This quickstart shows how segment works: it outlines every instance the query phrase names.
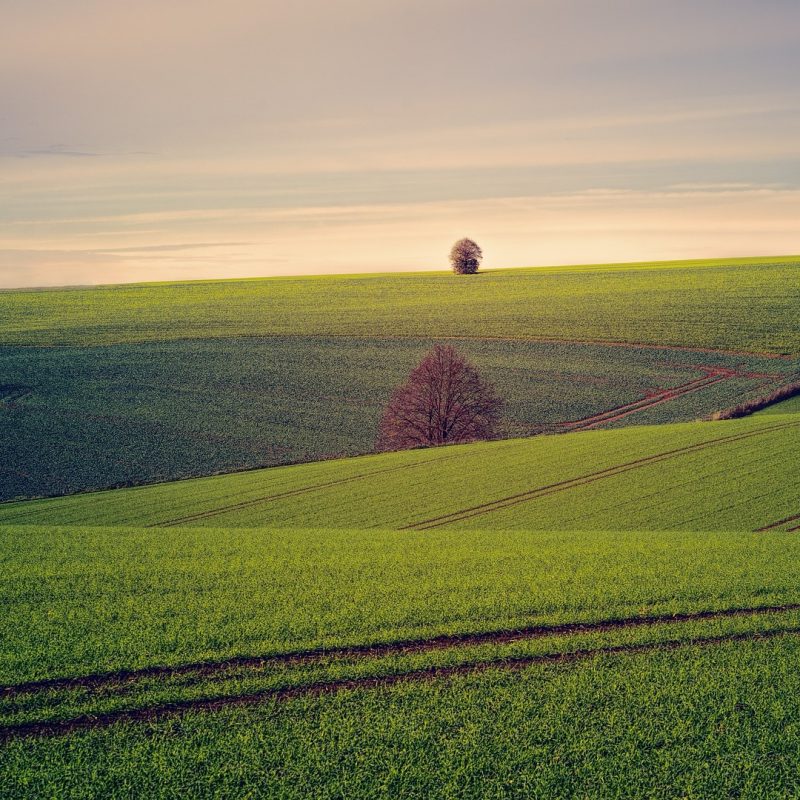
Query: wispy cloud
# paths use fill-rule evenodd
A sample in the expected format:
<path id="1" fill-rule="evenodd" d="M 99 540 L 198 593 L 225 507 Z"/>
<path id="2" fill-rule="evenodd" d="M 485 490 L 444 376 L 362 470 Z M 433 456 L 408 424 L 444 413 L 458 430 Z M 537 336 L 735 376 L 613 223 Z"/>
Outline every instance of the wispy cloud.
<path id="1" fill-rule="evenodd" d="M 481 238 L 496 265 L 800 250 L 798 188 L 800 184 L 800 3 L 756 0 L 619 0 L 552 3 L 523 0 L 407 0 L 402 3 L 314 0 L 298 4 L 242 0 L 48 1 L 6 0 L 0 51 L 0 248 L 5 248 L 4 282 L 61 282 L 93 275 L 147 277 L 437 266 L 449 240 L 465 234 Z"/>
<path id="2" fill-rule="evenodd" d="M 102 153 L 76 149 L 60 144 L 54 144 L 44 148 L 20 150 L 16 153 L 17 157 L 23 158 L 44 156 L 47 157 L 76 157 L 80 158 L 89 157 L 96 157 L 102 155 Z"/>
<path id="3" fill-rule="evenodd" d="M 119 254 L 160 253 L 162 252 L 199 250 L 202 249 L 228 247 L 242 247 L 253 243 L 249 242 L 201 242 L 199 243 L 186 243 L 155 245 L 146 245 L 111 248 L 99 248 L 96 253 Z"/>
<path id="4" fill-rule="evenodd" d="M 0 251 L 0 264 L 5 264 L 4 285 L 62 284 L 91 281 L 92 269 L 96 272 L 95 282 L 109 282 L 109 274 L 122 281 L 219 277 L 445 268 L 447 249 L 455 237 L 469 234 L 482 244 L 489 267 L 787 253 L 800 251 L 796 222 L 800 201 L 800 189 L 721 187 L 639 191 L 615 189 L 533 196 L 460 201 L 282 209 L 216 209 L 127 220 L 125 225 L 116 220 L 118 240 L 132 243 L 108 248 L 89 231 L 77 236 L 84 246 L 66 250 L 42 245 L 47 237 L 15 239 L 15 250 Z M 179 232 L 229 233 L 233 229 L 244 238 L 225 241 L 147 245 L 140 240 L 165 239 Z"/>

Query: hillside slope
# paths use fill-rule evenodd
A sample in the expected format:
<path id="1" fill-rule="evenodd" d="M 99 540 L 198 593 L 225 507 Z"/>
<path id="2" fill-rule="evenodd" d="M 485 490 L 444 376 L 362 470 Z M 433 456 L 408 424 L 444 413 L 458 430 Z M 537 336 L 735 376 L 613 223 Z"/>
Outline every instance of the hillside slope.
<path id="1" fill-rule="evenodd" d="M 176 283 L 55 290 L 0 292 L 0 500 L 56 495 L 372 452 L 380 413 L 397 385 L 435 341 L 452 340 L 506 399 L 500 435 L 510 437 L 571 428 L 690 421 L 758 397 L 800 378 L 800 260 L 788 258 L 491 271 L 475 276 L 431 273 Z"/>
<path id="2" fill-rule="evenodd" d="M 800 513 L 800 415 L 761 416 L 725 422 L 680 424 L 595 431 L 410 451 L 285 467 L 92 494 L 0 505 L 0 523 L 16 525 L 37 524 L 245 527 L 437 528 L 442 527 L 501 529 L 599 530 L 642 529 L 665 530 L 756 530 Z"/>
<path id="3" fill-rule="evenodd" d="M 795 354 L 800 353 L 800 258 L 742 260 L 570 268 L 498 270 L 467 277 L 443 273 L 416 273 L 150 284 L 55 290 L 0 292 L 0 344 L 83 345 L 233 336 L 318 335 L 442 337 L 457 336 L 628 342 Z"/>

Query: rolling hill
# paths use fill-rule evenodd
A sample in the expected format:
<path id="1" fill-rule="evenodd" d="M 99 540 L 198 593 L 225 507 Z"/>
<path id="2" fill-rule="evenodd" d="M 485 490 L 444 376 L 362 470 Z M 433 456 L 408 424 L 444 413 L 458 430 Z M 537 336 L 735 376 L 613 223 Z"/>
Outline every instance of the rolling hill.
<path id="1" fill-rule="evenodd" d="M 0 293 L 0 499 L 55 495 L 371 452 L 379 416 L 393 389 L 434 342 L 446 338 L 456 343 L 507 400 L 502 435 L 516 436 L 586 427 L 689 421 L 770 392 L 800 376 L 797 333 L 800 328 L 800 265 L 791 259 L 494 271 L 468 278 L 436 273 L 183 283 Z"/>
<path id="2" fill-rule="evenodd" d="M 800 418 L 796 415 L 761 415 L 740 420 L 634 427 L 608 431 L 584 431 L 548 436 L 400 452 L 268 469 L 135 488 L 0 505 L 0 525 L 87 525 L 251 527 L 427 529 L 437 527 L 560 530 L 755 530 L 800 512 Z"/>

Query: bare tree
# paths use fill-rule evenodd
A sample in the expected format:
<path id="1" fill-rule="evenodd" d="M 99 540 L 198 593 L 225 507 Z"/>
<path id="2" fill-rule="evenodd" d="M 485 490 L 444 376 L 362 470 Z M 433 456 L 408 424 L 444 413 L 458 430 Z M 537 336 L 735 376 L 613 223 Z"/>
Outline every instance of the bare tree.
<path id="1" fill-rule="evenodd" d="M 451 346 L 436 345 L 410 374 L 407 382 L 396 389 L 381 419 L 377 444 L 380 450 L 406 449 L 421 446 L 432 446 L 491 438 L 494 434 L 502 406 L 502 400 L 496 396 L 492 387 L 481 379 L 476 370 Z"/>
<path id="2" fill-rule="evenodd" d="M 473 274 L 477 272 L 483 255 L 480 247 L 472 240 L 468 238 L 462 238 L 453 245 L 450 254 L 450 259 L 452 266 L 454 272 L 458 274 Z"/>

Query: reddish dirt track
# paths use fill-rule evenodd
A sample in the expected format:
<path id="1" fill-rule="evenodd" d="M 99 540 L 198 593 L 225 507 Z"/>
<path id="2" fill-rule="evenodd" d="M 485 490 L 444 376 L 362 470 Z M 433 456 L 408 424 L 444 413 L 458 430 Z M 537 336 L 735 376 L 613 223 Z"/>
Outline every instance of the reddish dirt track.
<path id="1" fill-rule="evenodd" d="M 751 377 L 733 370 L 713 367 L 698 367 L 704 372 L 703 376 L 677 386 L 658 390 L 643 398 L 579 420 L 561 423 L 559 427 L 566 431 L 589 429 L 605 423 L 614 422 L 627 416 L 659 405 L 689 394 L 706 388 L 717 383 L 737 377 Z"/>
<path id="2" fill-rule="evenodd" d="M 776 521 L 757 529 L 756 532 L 765 532 L 781 528 L 793 522 L 800 520 L 800 513 L 786 518 Z M 790 527 L 785 530 L 792 531 L 800 530 L 800 525 L 794 527 Z"/>

